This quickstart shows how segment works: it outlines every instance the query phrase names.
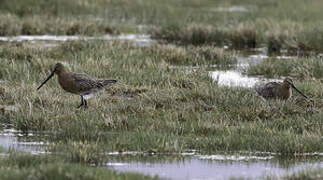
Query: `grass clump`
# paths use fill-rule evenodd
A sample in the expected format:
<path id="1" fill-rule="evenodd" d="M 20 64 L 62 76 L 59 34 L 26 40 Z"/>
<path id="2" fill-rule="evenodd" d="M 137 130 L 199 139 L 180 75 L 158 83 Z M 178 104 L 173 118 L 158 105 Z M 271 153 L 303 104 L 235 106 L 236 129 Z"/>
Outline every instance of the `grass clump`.
<path id="1" fill-rule="evenodd" d="M 249 27 L 244 27 L 242 26 L 237 29 L 234 29 L 213 27 L 209 25 L 190 25 L 187 27 L 183 27 L 179 25 L 169 25 L 152 31 L 152 37 L 158 39 L 165 40 L 169 42 L 177 43 L 182 44 L 203 45 L 208 44 L 219 46 L 229 45 L 233 48 L 239 48 L 237 49 L 246 48 L 255 48 L 258 44 L 258 39 L 256 31 Z"/>
<path id="2" fill-rule="evenodd" d="M 162 59 L 168 63 L 176 65 L 218 65 L 223 66 L 236 64 L 237 61 L 233 54 L 229 52 L 227 52 L 223 49 L 210 46 L 189 46 L 181 47 L 174 45 L 169 44 L 167 45 L 158 45 L 151 47 L 147 48 L 147 53 L 154 55 L 161 56 Z"/>

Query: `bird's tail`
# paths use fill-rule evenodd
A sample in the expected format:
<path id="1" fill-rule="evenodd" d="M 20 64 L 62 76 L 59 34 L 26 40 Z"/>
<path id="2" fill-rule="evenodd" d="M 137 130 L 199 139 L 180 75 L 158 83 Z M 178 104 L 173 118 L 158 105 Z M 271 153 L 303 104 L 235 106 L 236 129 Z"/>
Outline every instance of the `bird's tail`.
<path id="1" fill-rule="evenodd" d="M 101 82 L 103 86 L 103 87 L 108 86 L 109 86 L 116 83 L 118 81 L 116 80 L 102 80 L 102 82 Z"/>
<path id="2" fill-rule="evenodd" d="M 101 89 L 107 86 L 110 86 L 116 83 L 118 81 L 116 80 L 99 80 L 98 82 L 97 80 L 96 87 L 99 89 Z"/>

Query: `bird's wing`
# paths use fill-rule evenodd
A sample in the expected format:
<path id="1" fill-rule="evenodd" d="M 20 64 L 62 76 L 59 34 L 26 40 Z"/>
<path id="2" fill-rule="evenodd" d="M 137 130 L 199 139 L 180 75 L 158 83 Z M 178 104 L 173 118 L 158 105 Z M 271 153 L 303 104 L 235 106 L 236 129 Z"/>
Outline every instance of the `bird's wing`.
<path id="1" fill-rule="evenodd" d="M 73 75 L 72 76 L 75 81 L 77 89 L 81 92 L 88 92 L 95 88 L 97 83 L 96 84 L 96 80 L 91 78 L 91 77 L 84 73 L 73 73 Z"/>
<path id="2" fill-rule="evenodd" d="M 116 80 L 108 80 L 94 79 L 87 75 L 88 74 L 80 73 L 75 73 L 74 72 L 73 77 L 76 83 L 77 88 L 82 92 L 86 93 L 95 92 L 102 89 L 106 86 L 111 85 L 117 82 Z"/>
<path id="3" fill-rule="evenodd" d="M 265 98 L 271 98 L 275 97 L 276 93 L 277 90 L 280 85 L 279 83 L 275 82 L 270 82 L 264 85 L 264 86 L 257 89 L 255 90 L 257 91 L 259 95 L 263 96 Z"/>

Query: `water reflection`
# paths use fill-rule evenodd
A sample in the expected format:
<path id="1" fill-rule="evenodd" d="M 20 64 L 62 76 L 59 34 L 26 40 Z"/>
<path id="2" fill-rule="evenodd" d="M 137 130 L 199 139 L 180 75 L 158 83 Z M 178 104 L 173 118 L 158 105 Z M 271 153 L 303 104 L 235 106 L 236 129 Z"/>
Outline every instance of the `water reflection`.
<path id="1" fill-rule="evenodd" d="M 317 161 L 300 161 L 294 162 L 288 166 L 281 166 L 279 161 L 271 158 L 262 157 L 262 159 L 257 158 L 252 160 L 246 160 L 237 156 L 231 160 L 221 155 L 211 155 L 213 156 L 221 156 L 222 160 L 215 158 L 205 158 L 208 156 L 179 156 L 181 157 L 168 156 L 168 158 L 158 156 L 150 156 L 146 157 L 151 160 L 145 160 L 141 155 L 141 161 L 134 157 L 123 157 L 123 159 L 113 160 L 106 164 L 110 168 L 120 172 L 130 172 L 141 173 L 146 175 L 155 176 L 162 178 L 179 180 L 180 179 L 228 179 L 233 177 L 240 178 L 240 177 L 253 179 L 268 176 L 280 177 L 281 176 L 296 173 L 302 170 L 311 169 L 323 168 L 323 162 Z M 162 158 L 158 161 L 158 157 Z M 177 162 L 173 160 L 177 158 Z M 172 159 L 169 161 L 166 159 Z"/>
<path id="2" fill-rule="evenodd" d="M 33 43 L 40 43 L 41 41 L 45 41 L 48 43 L 42 43 L 46 48 L 55 46 L 55 44 L 47 42 L 63 42 L 68 41 L 87 40 L 99 40 L 112 41 L 110 40 L 125 41 L 132 42 L 134 46 L 144 47 L 149 46 L 153 43 L 153 41 L 150 37 L 149 35 L 141 34 L 122 34 L 124 35 L 119 35 L 115 36 L 107 35 L 94 37 L 86 36 L 63 36 L 65 35 L 59 36 L 50 35 L 28 36 L 22 36 L 4 37 L 0 37 L 0 41 L 7 42 L 20 42 L 27 41 Z"/>
<path id="3" fill-rule="evenodd" d="M 262 84 L 266 83 L 270 81 L 280 81 L 276 79 L 270 79 L 262 77 L 253 77 L 245 75 L 243 75 L 243 72 L 251 65 L 255 65 L 255 64 L 263 62 L 264 60 L 270 58 L 266 55 L 262 54 L 250 54 L 244 53 L 246 54 L 241 54 L 237 56 L 238 62 L 235 68 L 230 70 L 223 70 L 209 71 L 209 74 L 213 80 L 215 82 L 220 86 L 238 87 L 251 88 L 252 88 L 259 84 L 259 85 Z M 293 57 L 288 56 L 280 56 L 277 58 L 284 59 L 289 59 Z"/>
<path id="4" fill-rule="evenodd" d="M 46 148 L 49 144 L 41 141 L 32 133 L 23 134 L 22 132 L 14 130 L 15 129 L 4 129 L 0 134 L 0 147 L 5 151 L 10 151 L 12 150 L 17 151 L 26 152 L 34 154 L 42 154 L 46 153 Z"/>
<path id="5" fill-rule="evenodd" d="M 240 87 L 252 88 L 253 87 L 257 84 L 260 83 L 264 83 L 272 80 L 263 78 L 255 77 L 251 77 L 243 75 L 242 74 L 241 72 L 237 71 L 213 71 L 209 73 L 211 74 L 210 75 L 214 81 L 215 82 L 219 85 L 221 86 Z"/>
<path id="6" fill-rule="evenodd" d="M 233 6 L 229 7 L 219 7 L 214 9 L 210 9 L 210 11 L 221 12 L 247 12 L 249 11 L 246 7 L 242 6 Z"/>

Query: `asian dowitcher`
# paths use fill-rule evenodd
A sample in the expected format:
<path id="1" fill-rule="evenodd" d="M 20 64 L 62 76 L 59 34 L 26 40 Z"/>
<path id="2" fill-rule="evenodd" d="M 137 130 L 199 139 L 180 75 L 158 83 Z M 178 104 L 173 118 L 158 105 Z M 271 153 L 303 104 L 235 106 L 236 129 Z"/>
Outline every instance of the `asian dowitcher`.
<path id="1" fill-rule="evenodd" d="M 89 95 L 90 95 L 104 89 L 104 88 L 116 83 L 117 82 L 116 80 L 94 79 L 87 75 L 88 74 L 80 73 L 68 72 L 62 63 L 56 63 L 52 72 L 51 73 L 45 80 L 37 89 L 38 90 L 50 79 L 55 75 L 53 74 L 57 74 L 58 78 L 58 81 L 61 87 L 66 91 L 71 93 L 76 94 L 81 96 L 81 103 L 78 107 L 78 108 L 83 107 L 81 106 L 87 107 L 87 100 L 83 97 Z"/>
<path id="2" fill-rule="evenodd" d="M 303 96 L 303 97 L 308 98 L 305 94 L 298 89 L 297 89 L 292 80 L 293 79 L 287 78 L 285 78 L 283 82 L 270 82 L 266 84 L 262 87 L 256 88 L 257 93 L 261 96 L 266 99 L 274 99 L 274 98 L 278 99 L 285 100 L 289 99 L 292 95 L 292 88 L 294 89 Z"/>

